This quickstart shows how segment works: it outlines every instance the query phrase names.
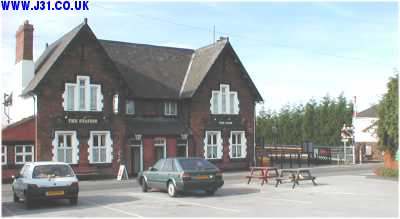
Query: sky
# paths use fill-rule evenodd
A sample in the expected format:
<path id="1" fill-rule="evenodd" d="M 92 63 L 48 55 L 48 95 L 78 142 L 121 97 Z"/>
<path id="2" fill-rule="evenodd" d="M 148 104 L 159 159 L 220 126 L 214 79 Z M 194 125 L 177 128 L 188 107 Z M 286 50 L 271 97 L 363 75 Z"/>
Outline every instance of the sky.
<path id="1" fill-rule="evenodd" d="M 46 42 L 51 43 L 82 22 L 85 17 L 97 38 L 138 43 L 189 48 L 195 49 L 213 43 L 213 29 L 215 25 L 215 37 L 228 36 L 232 45 L 264 99 L 264 103 L 257 106 L 258 111 L 263 104 L 266 109 L 278 110 L 286 104 L 303 104 L 312 98 L 318 100 L 328 94 L 336 98 L 342 93 L 350 99 L 357 95 L 357 110 L 361 111 L 378 102 L 386 90 L 386 84 L 389 77 L 394 75 L 393 69 L 398 67 L 398 36 L 398 7 L 396 2 L 359 3 L 339 2 L 330 3 L 320 2 L 296 3 L 267 2 L 249 3 L 242 2 L 228 3 L 220 2 L 192 3 L 161 3 L 131 2 L 115 3 L 90 1 L 88 12 L 17 12 L 1 12 L 1 59 L 2 87 L 5 91 L 12 80 L 15 55 L 15 32 L 20 24 L 27 19 L 34 25 L 34 57 L 36 58 L 43 52 Z"/>

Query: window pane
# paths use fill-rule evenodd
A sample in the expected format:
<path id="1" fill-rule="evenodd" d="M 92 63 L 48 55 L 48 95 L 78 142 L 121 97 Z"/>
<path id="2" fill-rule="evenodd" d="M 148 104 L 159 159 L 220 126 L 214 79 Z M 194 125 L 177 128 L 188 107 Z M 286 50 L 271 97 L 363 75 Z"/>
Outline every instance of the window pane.
<path id="1" fill-rule="evenodd" d="M 236 134 L 232 134 L 232 144 L 236 144 Z"/>
<path id="2" fill-rule="evenodd" d="M 72 135 L 66 135 L 66 145 L 64 146 L 68 147 L 72 147 Z"/>
<path id="3" fill-rule="evenodd" d="M 134 101 L 127 101 L 126 106 L 126 113 L 129 114 L 134 114 L 135 112 L 134 105 Z"/>
<path id="4" fill-rule="evenodd" d="M 217 142 L 217 135 L 215 134 L 212 135 L 213 139 L 212 143 L 214 146 Z"/>
<path id="5" fill-rule="evenodd" d="M 64 145 L 64 136 L 62 135 L 58 135 L 58 147 L 63 147 Z"/>
<path id="6" fill-rule="evenodd" d="M 174 103 L 172 104 L 173 108 L 172 114 L 175 115 L 177 115 L 177 103 Z"/>
<path id="7" fill-rule="evenodd" d="M 32 162 L 32 156 L 30 155 L 26 155 L 25 158 L 25 162 Z"/>
<path id="8" fill-rule="evenodd" d="M 22 153 L 23 151 L 23 147 L 21 146 L 16 146 L 16 153 Z"/>
<path id="9" fill-rule="evenodd" d="M 239 134 L 237 135 L 238 139 L 237 143 L 240 144 L 241 144 L 241 138 L 242 134 Z"/>
<path id="10" fill-rule="evenodd" d="M 237 149 L 237 157 L 241 157 L 241 146 L 238 146 Z"/>
<path id="11" fill-rule="evenodd" d="M 100 161 L 102 162 L 106 162 L 106 148 L 102 148 L 101 150 L 100 148 Z"/>
<path id="12" fill-rule="evenodd" d="M 222 89 L 221 99 L 222 97 L 222 113 L 226 113 L 226 98 L 227 100 L 226 93 L 226 89 L 224 86 Z"/>
<path id="13" fill-rule="evenodd" d="M 207 146 L 207 158 L 211 158 L 212 156 L 212 148 L 209 146 Z"/>
<path id="14" fill-rule="evenodd" d="M 213 158 L 217 158 L 217 146 L 213 146 Z"/>
<path id="15" fill-rule="evenodd" d="M 236 94 L 232 93 L 230 95 L 230 109 L 229 113 L 232 114 L 236 113 L 235 112 L 234 107 L 235 95 Z"/>
<path id="16" fill-rule="evenodd" d="M 213 92 L 213 110 L 215 114 L 218 114 L 219 113 L 218 109 L 220 108 L 218 108 L 219 98 L 219 92 Z"/>
<path id="17" fill-rule="evenodd" d="M 58 149 L 57 152 L 57 161 L 64 162 L 64 149 Z"/>
<path id="18" fill-rule="evenodd" d="M 232 146 L 232 157 L 237 157 L 236 150 L 237 147 L 236 146 Z"/>
<path id="19" fill-rule="evenodd" d="M 103 146 L 104 148 L 105 144 L 105 135 L 100 135 L 100 146 Z"/>
<path id="20" fill-rule="evenodd" d="M 98 88 L 95 86 L 91 86 L 91 90 L 90 94 L 91 92 L 90 101 L 90 110 L 92 111 L 96 111 L 97 109 L 97 96 Z"/>
<path id="21" fill-rule="evenodd" d="M 16 162 L 23 162 L 23 156 L 21 155 L 17 155 L 16 158 Z"/>
<path id="22" fill-rule="evenodd" d="M 79 109 L 81 110 L 85 110 L 85 87 L 80 87 L 79 90 Z"/>
<path id="23" fill-rule="evenodd" d="M 29 153 L 32 152 L 32 147 L 30 146 L 25 146 L 25 152 Z"/>
<path id="24" fill-rule="evenodd" d="M 66 161 L 64 162 L 68 163 L 72 163 L 72 149 L 66 149 L 65 154 L 66 152 Z"/>
<path id="25" fill-rule="evenodd" d="M 97 148 L 93 148 L 93 162 L 99 162 L 99 149 Z"/>
<path id="26" fill-rule="evenodd" d="M 67 87 L 67 99 L 66 97 L 67 103 L 67 110 L 71 111 L 74 110 L 75 89 L 75 86 L 69 85 Z"/>
<path id="27" fill-rule="evenodd" d="M 99 143 L 98 145 L 98 135 L 93 135 L 93 147 L 98 147 Z"/>

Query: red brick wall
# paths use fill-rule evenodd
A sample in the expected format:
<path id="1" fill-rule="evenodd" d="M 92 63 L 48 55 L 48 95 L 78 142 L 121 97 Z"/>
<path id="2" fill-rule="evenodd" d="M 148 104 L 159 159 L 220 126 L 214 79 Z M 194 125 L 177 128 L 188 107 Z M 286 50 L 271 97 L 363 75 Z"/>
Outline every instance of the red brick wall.
<path id="1" fill-rule="evenodd" d="M 238 93 L 240 113 L 240 120 L 245 129 L 247 141 L 247 159 L 232 160 L 228 158 L 229 152 L 229 134 L 231 130 L 227 126 L 222 132 L 224 151 L 223 159 L 215 162 L 219 167 L 226 169 L 236 168 L 235 169 L 248 167 L 252 161 L 253 156 L 254 116 L 255 99 L 249 87 L 249 85 L 243 77 L 238 63 L 234 61 L 234 57 L 231 48 L 229 47 L 224 49 L 221 55 L 216 62 L 195 94 L 191 102 L 191 112 L 190 123 L 193 134 L 193 146 L 195 147 L 196 155 L 203 157 L 204 153 L 203 144 L 205 133 L 205 127 L 210 118 L 210 102 L 212 90 L 219 90 L 221 83 L 229 84 L 231 91 L 237 91 Z"/>
<path id="2" fill-rule="evenodd" d="M 397 161 L 391 156 L 390 152 L 385 152 L 384 155 L 384 167 L 387 168 L 394 169 L 398 169 L 398 161 Z"/>
<path id="3" fill-rule="evenodd" d="M 143 140 L 143 151 L 144 165 L 144 169 L 146 169 L 154 164 L 155 161 L 153 160 L 155 159 L 154 148 L 153 138 L 151 137 L 144 137 Z"/>
<path id="4" fill-rule="evenodd" d="M 38 160 L 52 160 L 52 142 L 55 130 L 76 130 L 78 133 L 78 139 L 80 143 L 80 163 L 83 168 L 88 168 L 87 153 L 87 141 L 89 138 L 89 131 L 107 130 L 111 132 L 114 150 L 114 157 L 112 165 L 101 165 L 101 171 L 108 172 L 117 172 L 119 150 L 126 147 L 125 138 L 125 128 L 123 120 L 119 116 L 115 116 L 112 111 L 112 98 L 115 93 L 120 93 L 120 111 L 123 111 L 124 96 L 126 91 L 124 83 L 119 74 L 90 29 L 86 25 L 62 54 L 58 60 L 49 71 L 39 86 L 36 91 L 38 98 L 37 106 L 38 110 L 38 140 L 37 145 L 39 153 Z M 62 104 L 63 100 L 62 97 L 65 87 L 65 82 L 76 83 L 76 75 L 90 76 L 90 83 L 101 84 L 101 91 L 103 95 L 103 111 L 99 113 L 93 112 L 73 112 L 75 113 L 64 112 Z M 71 129 L 62 123 L 63 117 L 72 115 L 81 118 L 87 116 L 98 116 L 100 125 L 82 125 L 75 128 Z M 89 165 L 89 168 L 97 169 L 97 165 Z M 79 173 L 79 166 L 77 168 Z"/>
<path id="5" fill-rule="evenodd" d="M 175 136 L 170 136 L 168 137 L 167 138 L 167 157 L 176 157 L 176 149 L 177 137 Z"/>

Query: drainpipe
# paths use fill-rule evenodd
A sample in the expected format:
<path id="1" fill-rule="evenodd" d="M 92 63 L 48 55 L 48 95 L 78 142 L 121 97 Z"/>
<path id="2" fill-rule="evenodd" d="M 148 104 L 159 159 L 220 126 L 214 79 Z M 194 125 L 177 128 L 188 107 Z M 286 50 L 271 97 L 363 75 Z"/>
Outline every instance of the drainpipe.
<path id="1" fill-rule="evenodd" d="M 34 145 L 35 151 L 34 160 L 35 162 L 38 161 L 38 152 L 37 145 L 38 147 L 37 134 L 37 124 L 36 107 L 36 99 L 35 95 L 32 95 L 33 101 L 34 101 L 33 104 L 34 111 L 33 115 L 34 117 L 35 135 L 34 133 L 35 139 Z"/>
<path id="2" fill-rule="evenodd" d="M 255 152 L 256 142 L 255 143 L 256 135 L 256 118 L 257 120 L 256 111 L 256 103 L 254 106 L 254 118 L 253 122 L 254 120 L 253 125 L 253 166 L 256 166 L 256 156 Z"/>

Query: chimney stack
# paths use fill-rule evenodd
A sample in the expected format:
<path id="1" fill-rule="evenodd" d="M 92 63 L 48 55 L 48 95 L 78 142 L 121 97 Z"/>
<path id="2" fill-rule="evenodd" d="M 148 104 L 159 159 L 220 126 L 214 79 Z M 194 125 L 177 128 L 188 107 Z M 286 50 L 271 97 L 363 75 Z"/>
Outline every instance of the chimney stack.
<path id="1" fill-rule="evenodd" d="M 15 63 L 17 63 L 23 60 L 33 60 L 33 29 L 34 31 L 33 25 L 29 24 L 29 20 L 26 20 L 23 25 L 21 25 L 18 29 L 16 33 L 16 58 Z"/>
<path id="2" fill-rule="evenodd" d="M 19 82 L 17 91 L 22 92 L 22 91 L 34 77 L 34 73 L 33 50 L 33 31 L 34 29 L 32 24 L 29 24 L 29 22 L 27 19 L 18 29 L 16 33 L 16 56 L 15 60 L 16 72 Z"/>

